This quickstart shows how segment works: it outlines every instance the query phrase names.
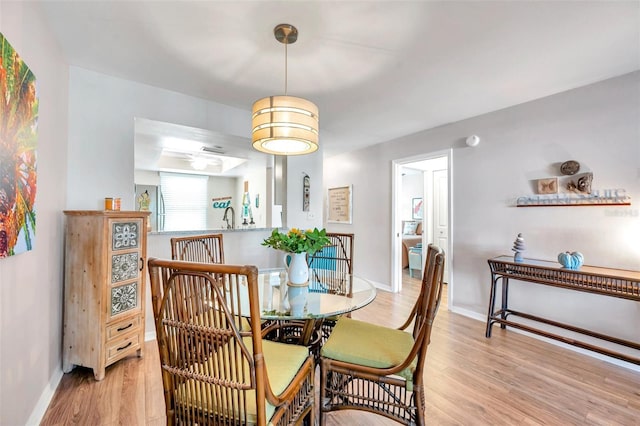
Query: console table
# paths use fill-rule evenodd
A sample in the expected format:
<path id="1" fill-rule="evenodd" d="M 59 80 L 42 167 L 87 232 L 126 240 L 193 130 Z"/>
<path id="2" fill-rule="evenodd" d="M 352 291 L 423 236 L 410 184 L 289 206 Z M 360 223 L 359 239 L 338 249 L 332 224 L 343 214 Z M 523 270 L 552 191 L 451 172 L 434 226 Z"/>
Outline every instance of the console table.
<path id="1" fill-rule="evenodd" d="M 640 271 L 634 271 L 588 266 L 583 266 L 577 270 L 564 269 L 556 262 L 526 259 L 521 262 L 515 262 L 512 256 L 501 256 L 488 260 L 492 277 L 486 331 L 486 337 L 491 338 L 491 326 L 497 322 L 503 329 L 509 326 L 613 357 L 636 364 L 640 364 L 640 359 L 592 344 L 559 335 L 524 324 L 510 320 L 508 316 L 518 316 L 535 322 L 542 323 L 635 349 L 640 351 L 640 343 L 621 339 L 570 325 L 554 321 L 530 314 L 508 309 L 509 280 L 511 279 L 614 297 L 640 302 Z M 501 280 L 502 300 L 501 309 L 495 310 L 497 283 Z"/>

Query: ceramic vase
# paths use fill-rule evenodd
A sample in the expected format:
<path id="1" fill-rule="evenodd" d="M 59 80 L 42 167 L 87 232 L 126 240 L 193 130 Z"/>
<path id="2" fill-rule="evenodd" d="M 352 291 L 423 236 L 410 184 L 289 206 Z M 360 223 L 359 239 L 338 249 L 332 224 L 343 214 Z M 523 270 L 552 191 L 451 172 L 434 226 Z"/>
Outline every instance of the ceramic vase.
<path id="1" fill-rule="evenodd" d="M 309 275 L 309 268 L 307 262 L 307 252 L 301 253 L 287 253 L 284 257 L 284 264 L 288 274 L 288 282 L 294 285 L 305 285 L 308 283 Z"/>
<path id="2" fill-rule="evenodd" d="M 287 253 L 284 258 L 285 270 L 286 268 L 288 276 L 287 285 L 287 298 L 292 316 L 303 316 L 307 300 L 308 291 L 309 269 L 307 262 L 307 254 L 306 253 Z"/>
<path id="3" fill-rule="evenodd" d="M 308 289 L 308 285 L 297 285 L 287 284 L 287 299 L 289 303 L 291 316 L 298 317 L 303 317 L 306 306 L 307 301 Z"/>

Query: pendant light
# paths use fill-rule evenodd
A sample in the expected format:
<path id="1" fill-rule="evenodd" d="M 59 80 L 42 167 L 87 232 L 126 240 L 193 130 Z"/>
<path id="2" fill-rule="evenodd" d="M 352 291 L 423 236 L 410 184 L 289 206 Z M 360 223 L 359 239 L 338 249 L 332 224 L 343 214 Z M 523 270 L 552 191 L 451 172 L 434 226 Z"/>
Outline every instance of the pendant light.
<path id="1" fill-rule="evenodd" d="M 287 95 L 287 46 L 297 41 L 298 31 L 294 26 L 287 24 L 279 24 L 274 29 L 275 38 L 285 45 L 285 88 L 284 95 L 265 97 L 254 102 L 252 110 L 252 140 L 253 146 L 256 150 L 270 154 L 281 155 L 299 155 L 315 152 L 318 148 L 318 109 L 315 104 L 305 99 Z"/>

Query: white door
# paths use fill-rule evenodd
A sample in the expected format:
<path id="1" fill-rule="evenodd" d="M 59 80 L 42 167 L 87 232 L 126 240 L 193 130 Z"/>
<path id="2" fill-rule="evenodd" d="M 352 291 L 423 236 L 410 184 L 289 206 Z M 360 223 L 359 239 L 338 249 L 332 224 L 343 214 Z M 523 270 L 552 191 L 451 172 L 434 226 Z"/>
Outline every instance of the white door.
<path id="1" fill-rule="evenodd" d="M 434 234 L 433 238 L 434 244 L 442 248 L 446 251 L 448 247 L 448 216 L 448 173 L 446 169 L 438 170 L 433 171 L 433 230 Z M 449 262 L 445 262 L 444 281 L 449 283 L 449 270 L 448 268 Z M 451 253 L 445 253 L 447 257 Z"/>

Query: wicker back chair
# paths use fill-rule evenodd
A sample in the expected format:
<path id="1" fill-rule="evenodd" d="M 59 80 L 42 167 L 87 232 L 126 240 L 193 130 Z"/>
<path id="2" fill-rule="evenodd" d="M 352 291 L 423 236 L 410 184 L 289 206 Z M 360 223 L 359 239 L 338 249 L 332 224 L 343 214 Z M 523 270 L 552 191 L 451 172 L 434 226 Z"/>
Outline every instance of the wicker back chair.
<path id="1" fill-rule="evenodd" d="M 354 234 L 350 233 L 326 233 L 330 240 L 330 244 L 326 247 L 310 256 L 308 263 L 313 272 L 314 276 L 310 287 L 310 291 L 320 291 L 351 295 L 352 285 L 348 280 L 352 279 L 353 269 Z M 333 318 L 326 318 L 323 322 L 321 330 L 322 345 L 327 340 L 335 325 L 338 317 Z M 350 313 L 345 316 L 351 317 Z"/>
<path id="2" fill-rule="evenodd" d="M 315 274 L 333 272 L 335 277 L 343 277 L 345 273 L 351 275 L 353 272 L 353 260 L 354 234 L 350 233 L 328 233 L 326 234 L 330 241 L 329 245 L 318 251 L 309 257 L 308 264 Z M 317 280 L 317 282 L 322 282 L 325 280 Z M 335 290 L 341 290 L 339 287 Z"/>
<path id="3" fill-rule="evenodd" d="M 207 234 L 205 235 L 198 235 L 182 237 L 177 237 L 171 238 L 172 260 L 181 260 L 195 262 L 224 264 L 223 234 Z"/>
<path id="4" fill-rule="evenodd" d="M 406 322 L 398 330 L 342 317 L 338 321 L 330 337 L 322 348 L 320 360 L 321 401 L 320 424 L 325 425 L 326 412 L 343 409 L 356 409 L 380 414 L 405 425 L 425 425 L 425 407 L 423 377 L 425 360 L 433 323 L 439 305 L 443 286 L 444 254 L 441 248 L 429 244 L 420 294 Z"/>
<path id="5" fill-rule="evenodd" d="M 305 420 L 314 425 L 314 363 L 305 347 L 263 340 L 260 330 L 260 307 L 258 299 L 258 272 L 256 266 L 242 266 L 153 259 L 148 261 L 151 284 L 152 301 L 160 359 L 168 424 L 229 425 L 289 425 L 300 424 Z"/>

